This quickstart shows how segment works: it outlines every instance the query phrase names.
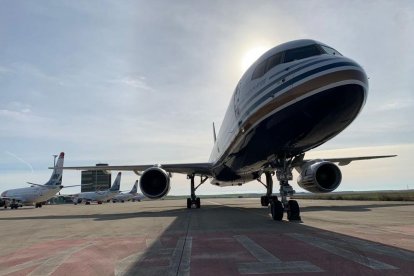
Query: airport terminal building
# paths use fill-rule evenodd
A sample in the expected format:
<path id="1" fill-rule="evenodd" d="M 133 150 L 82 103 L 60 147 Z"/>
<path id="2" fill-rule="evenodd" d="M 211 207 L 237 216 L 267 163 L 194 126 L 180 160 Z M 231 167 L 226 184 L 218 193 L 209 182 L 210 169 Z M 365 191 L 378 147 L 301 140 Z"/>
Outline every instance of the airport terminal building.
<path id="1" fill-rule="evenodd" d="M 89 170 L 85 171 L 81 171 L 81 192 L 100 191 L 109 189 L 111 185 L 111 173 L 108 172 L 103 170 Z M 96 166 L 106 166 L 109 164 L 104 164 L 100 163 L 102 164 L 96 164 Z"/>

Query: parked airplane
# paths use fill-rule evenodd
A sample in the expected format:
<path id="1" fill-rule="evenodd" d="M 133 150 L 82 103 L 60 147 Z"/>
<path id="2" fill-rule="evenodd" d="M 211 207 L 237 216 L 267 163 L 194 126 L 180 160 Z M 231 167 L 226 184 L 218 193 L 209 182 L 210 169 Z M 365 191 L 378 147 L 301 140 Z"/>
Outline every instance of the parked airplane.
<path id="1" fill-rule="evenodd" d="M 122 193 L 115 195 L 112 199 L 112 201 L 113 203 L 118 202 L 133 201 L 141 201 L 144 197 L 144 196 L 137 193 L 137 189 L 138 181 L 137 179 L 136 181 L 132 188 L 130 192 L 126 193 Z"/>
<path id="2" fill-rule="evenodd" d="M 210 178 L 212 184 L 219 186 L 240 185 L 256 179 L 267 188 L 266 194 L 260 198 L 262 206 L 269 206 L 273 220 L 282 220 L 285 211 L 289 220 L 300 220 L 300 211 L 298 203 L 294 200 L 287 200 L 295 192 L 289 184 L 294 167 L 299 173 L 298 185 L 308 191 L 315 193 L 324 193 L 333 191 L 340 185 L 342 177 L 341 172 L 336 163 L 342 166 L 356 160 L 391 157 L 393 156 L 373 156 L 308 160 L 304 158 L 306 152 L 330 140 L 346 128 L 357 116 L 364 106 L 368 92 L 368 82 L 366 74 L 361 66 L 327 45 L 314 40 L 298 40 L 282 44 L 271 49 L 264 54 L 247 70 L 238 83 L 233 94 L 217 137 L 214 129 L 215 143 L 208 163 L 114 166 L 98 167 L 105 170 L 128 170 L 141 174 L 140 188 L 144 195 L 152 200 L 164 197 L 170 190 L 170 173 L 185 173 L 190 181 L 190 196 L 187 200 L 187 208 L 195 207 L 200 208 L 200 199 L 194 194 L 198 187 Z M 273 178 L 274 173 L 280 185 L 279 193 L 280 200 L 273 193 Z M 68 167 L 64 169 L 98 169 L 94 167 Z M 195 176 L 200 176 L 200 183 L 196 187 L 194 182 Z M 261 177 L 264 173 L 266 181 L 262 182 Z"/>
<path id="3" fill-rule="evenodd" d="M 121 172 L 119 172 L 114 182 L 110 188 L 110 189 L 102 191 L 84 192 L 82 192 L 78 194 L 73 196 L 72 199 L 75 205 L 84 202 L 88 205 L 93 201 L 99 203 L 97 204 L 102 204 L 102 203 L 112 199 L 113 197 L 119 193 L 121 177 Z"/>
<path id="4" fill-rule="evenodd" d="M 42 207 L 42 203 L 53 197 L 55 194 L 65 187 L 61 185 L 62 183 L 62 169 L 64 161 L 64 154 L 65 153 L 61 152 L 55 165 L 53 172 L 49 181 L 42 185 L 29 182 L 26 182 L 33 186 L 29 187 L 7 190 L 1 194 L 1 198 L 4 202 L 4 208 L 10 207 L 12 209 L 16 209 L 24 205 L 35 205 L 36 208 Z M 73 187 L 71 186 L 65 186 L 67 187 Z"/>

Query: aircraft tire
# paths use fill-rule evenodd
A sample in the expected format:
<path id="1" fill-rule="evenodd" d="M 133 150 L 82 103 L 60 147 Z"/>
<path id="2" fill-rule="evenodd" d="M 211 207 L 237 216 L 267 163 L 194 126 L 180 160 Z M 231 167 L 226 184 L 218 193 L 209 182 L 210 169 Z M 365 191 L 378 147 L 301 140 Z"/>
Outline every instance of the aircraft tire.
<path id="1" fill-rule="evenodd" d="M 191 198 L 187 198 L 187 208 L 190 209 L 191 207 Z"/>
<path id="2" fill-rule="evenodd" d="M 198 208 L 198 210 L 201 206 L 201 202 L 199 197 L 197 197 L 196 200 L 196 208 Z"/>
<path id="3" fill-rule="evenodd" d="M 289 221 L 296 221 L 301 220 L 300 215 L 300 210 L 299 205 L 296 200 L 289 200 L 288 203 L 288 207 L 287 216 Z"/>
<path id="4" fill-rule="evenodd" d="M 284 210 L 283 206 L 281 202 L 277 200 L 278 201 L 272 201 L 270 204 L 270 210 L 273 220 L 280 221 L 282 221 L 283 217 Z"/>
<path id="5" fill-rule="evenodd" d="M 266 196 L 261 196 L 261 206 L 265 207 L 269 205 L 267 204 L 266 206 L 266 202 L 265 199 L 266 201 Z"/>

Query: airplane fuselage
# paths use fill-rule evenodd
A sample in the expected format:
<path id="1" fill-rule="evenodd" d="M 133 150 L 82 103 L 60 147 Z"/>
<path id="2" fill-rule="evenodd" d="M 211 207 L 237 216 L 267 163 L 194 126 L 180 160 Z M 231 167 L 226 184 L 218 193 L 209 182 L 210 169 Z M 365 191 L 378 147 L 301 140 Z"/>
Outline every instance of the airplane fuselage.
<path id="1" fill-rule="evenodd" d="M 77 202 L 80 200 L 87 202 L 94 201 L 99 202 L 103 202 L 111 199 L 118 194 L 118 191 L 98 191 L 96 192 L 85 192 L 81 193 L 74 197 L 73 201 L 76 202 Z"/>
<path id="2" fill-rule="evenodd" d="M 241 184 L 256 178 L 263 164 L 275 161 L 279 158 L 293 157 L 325 143 L 343 130 L 354 120 L 361 110 L 367 98 L 368 84 L 366 75 L 362 67 L 352 60 L 343 56 L 333 49 L 319 42 L 311 40 L 299 40 L 280 45 L 268 51 L 249 68 L 239 82 L 232 96 L 209 161 L 215 164 L 213 169 L 215 177 L 213 183 L 221 186 Z"/>
<path id="3" fill-rule="evenodd" d="M 118 194 L 113 197 L 112 200 L 117 201 L 127 201 L 131 200 L 137 196 L 136 194 L 128 193 L 121 193 L 123 194 Z"/>
<path id="4" fill-rule="evenodd" d="M 2 197 L 15 199 L 25 205 L 31 205 L 49 200 L 51 198 L 58 192 L 61 190 L 60 184 L 55 186 L 42 187 L 38 186 L 22 188 L 8 190 L 3 192 L 1 195 Z"/>

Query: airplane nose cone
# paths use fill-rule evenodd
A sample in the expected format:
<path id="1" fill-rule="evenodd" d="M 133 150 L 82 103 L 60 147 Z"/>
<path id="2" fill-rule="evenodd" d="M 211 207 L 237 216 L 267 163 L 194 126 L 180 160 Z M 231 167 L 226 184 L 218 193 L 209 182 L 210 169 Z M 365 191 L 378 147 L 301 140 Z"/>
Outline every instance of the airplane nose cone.
<path id="1" fill-rule="evenodd" d="M 7 191 L 4 191 L 1 195 L 2 197 L 6 197 Z"/>

